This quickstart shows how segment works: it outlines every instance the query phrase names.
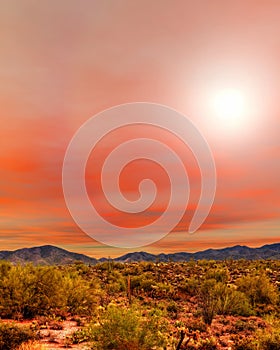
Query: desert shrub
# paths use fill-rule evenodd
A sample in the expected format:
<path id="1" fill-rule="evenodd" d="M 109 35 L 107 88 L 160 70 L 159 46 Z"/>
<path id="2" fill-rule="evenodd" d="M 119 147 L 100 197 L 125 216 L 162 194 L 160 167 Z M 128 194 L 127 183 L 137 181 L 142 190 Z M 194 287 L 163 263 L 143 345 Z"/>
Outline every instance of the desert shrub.
<path id="1" fill-rule="evenodd" d="M 263 332 L 260 334 L 256 334 L 252 337 L 245 338 L 239 339 L 234 343 L 233 349 L 236 350 L 280 350 L 280 335 L 275 333 L 268 333 Z"/>
<path id="2" fill-rule="evenodd" d="M 198 266 L 204 267 L 208 269 L 209 268 L 214 268 L 216 266 L 217 262 L 213 260 L 209 260 L 201 259 L 202 260 L 198 260 L 197 263 Z"/>
<path id="3" fill-rule="evenodd" d="M 61 272 L 53 267 L 35 267 L 31 265 L 21 266 L 12 266 L 6 274 L 0 279 L 0 292 L 1 296 L 0 303 L 0 317 L 17 318 L 22 317 L 27 318 L 31 318 L 37 315 L 43 315 L 49 313 L 54 309 L 64 307 L 65 301 L 63 290 L 63 278 Z"/>
<path id="4" fill-rule="evenodd" d="M 233 349 L 236 350 L 280 350 L 280 322 L 278 316 L 271 316 L 268 320 L 267 318 L 268 327 L 261 329 L 256 330 L 251 337 L 243 338 L 236 338 Z"/>
<path id="5" fill-rule="evenodd" d="M 100 317 L 99 324 L 92 326 L 90 331 L 91 335 L 91 339 L 93 339 L 93 349 L 107 350 L 111 349 L 118 350 L 142 350 L 157 349 L 165 345 L 165 339 L 162 333 L 163 329 L 165 326 L 159 318 L 155 316 L 149 316 L 143 318 L 140 313 L 136 308 L 124 309 L 118 308 L 114 306 L 110 306 Z"/>
<path id="6" fill-rule="evenodd" d="M 145 292 L 151 292 L 153 289 L 154 284 L 155 286 L 155 281 L 152 279 L 148 278 L 144 278 L 141 282 L 140 287 Z"/>
<path id="7" fill-rule="evenodd" d="M 280 350 L 280 321 L 279 316 L 274 314 L 275 315 L 269 315 L 266 319 L 267 324 L 268 323 L 269 327 L 268 329 L 264 329 L 260 330 L 257 332 L 257 336 L 260 346 L 263 350 Z"/>
<path id="8" fill-rule="evenodd" d="M 141 266 L 142 265 L 144 273 L 145 272 L 149 271 L 150 272 L 154 270 L 154 263 L 152 262 L 140 262 Z"/>
<path id="9" fill-rule="evenodd" d="M 179 308 L 178 304 L 174 301 L 170 301 L 167 306 L 166 309 L 170 317 L 176 319 L 178 316 Z"/>
<path id="10" fill-rule="evenodd" d="M 212 279 L 206 279 L 202 284 L 200 288 L 199 297 L 200 301 L 201 313 L 204 321 L 206 325 L 211 325 L 212 321 L 215 316 L 217 312 L 217 301 L 216 296 L 214 292 L 216 281 Z"/>
<path id="11" fill-rule="evenodd" d="M 130 286 L 131 290 L 137 290 L 141 288 L 142 280 L 143 279 L 142 276 L 138 275 L 134 276 L 133 275 L 130 279 Z"/>
<path id="12" fill-rule="evenodd" d="M 139 291 L 141 290 L 145 292 L 150 292 L 153 290 L 153 286 L 156 284 L 155 280 L 150 277 L 149 275 L 144 274 L 140 276 L 133 276 L 131 279 L 131 289 L 134 290 Z"/>
<path id="13" fill-rule="evenodd" d="M 251 337 L 245 337 L 243 338 L 237 338 L 234 342 L 233 349 L 236 350 L 259 350 L 258 345 L 257 340 Z"/>
<path id="14" fill-rule="evenodd" d="M 199 288 L 199 280 L 196 278 L 190 277 L 192 278 L 188 278 L 180 284 L 179 289 L 180 287 L 180 290 L 191 296 L 193 296 L 197 295 Z"/>
<path id="15" fill-rule="evenodd" d="M 29 268 L 25 268 L 25 271 L 30 277 L 23 281 L 23 316 L 26 318 L 31 318 L 37 315 L 44 315 L 49 314 L 65 307 L 66 301 L 63 277 L 61 272 L 57 269 L 53 267 L 36 267 L 30 266 Z"/>
<path id="16" fill-rule="evenodd" d="M 13 265 L 9 262 L 5 261 L 0 261 L 0 280 L 1 280 L 8 275 L 10 270 L 11 270 L 12 266 Z"/>
<path id="17" fill-rule="evenodd" d="M 190 339 L 185 348 L 183 349 L 194 350 L 215 350 L 219 349 L 217 343 L 216 339 L 213 337 L 202 339 L 201 337 L 199 340 L 195 340 L 192 338 L 190 338 Z"/>
<path id="18" fill-rule="evenodd" d="M 216 339 L 213 337 L 209 337 L 211 338 L 201 339 L 199 342 L 197 346 L 197 349 L 200 350 L 217 350 L 218 348 Z"/>
<path id="19" fill-rule="evenodd" d="M 65 277 L 65 288 L 67 309 L 72 315 L 87 316 L 91 315 L 94 313 L 98 300 L 98 296 L 97 296 L 99 285 L 93 285 L 76 274 L 71 274 L 73 275 Z"/>
<path id="20" fill-rule="evenodd" d="M 41 344 L 35 341 L 29 341 L 29 342 L 21 344 L 18 348 L 17 350 L 45 350 L 46 348 Z"/>
<path id="21" fill-rule="evenodd" d="M 116 270 L 113 271 L 112 270 L 108 276 L 106 287 L 106 290 L 110 293 L 115 293 L 122 292 L 126 291 L 127 287 L 127 281 L 122 274 L 118 271 L 114 271 Z"/>
<path id="22" fill-rule="evenodd" d="M 173 286 L 169 283 L 164 283 L 158 282 L 151 286 L 154 292 L 154 296 L 155 295 L 159 297 L 165 297 L 172 296 L 172 294 L 174 291 L 174 290 Z"/>
<path id="23" fill-rule="evenodd" d="M 23 286 L 23 281 L 21 268 L 18 266 L 14 266 L 16 267 L 11 266 L 7 269 L 7 265 L 2 262 L 1 267 L 0 292 L 1 297 L 0 300 L 0 317 L 5 317 L 7 318 L 19 316 L 21 315 L 22 308 L 22 304 L 23 292 L 22 294 Z"/>
<path id="24" fill-rule="evenodd" d="M 28 265 L 22 266 L 18 265 L 14 266 L 3 263 L 0 266 L 0 317 L 11 318 L 15 319 L 22 318 L 32 318 L 38 316 L 58 315 L 64 317 L 67 311 L 74 314 L 85 316 L 91 315 L 98 300 L 103 294 L 95 278 L 88 278 L 89 268 L 80 264 L 61 268 L 57 267 L 42 266 L 36 267 L 32 265 Z"/>
<path id="25" fill-rule="evenodd" d="M 91 269 L 89 265 L 87 265 L 81 261 L 75 261 L 73 265 L 72 266 L 74 270 L 74 271 L 79 273 L 79 275 L 85 276 L 89 274 Z M 69 268 L 68 269 L 69 271 Z"/>
<path id="26" fill-rule="evenodd" d="M 208 279 L 214 279 L 218 282 L 222 282 L 225 283 L 229 280 L 230 274 L 229 276 L 229 271 L 226 269 L 217 268 L 213 269 L 209 269 L 206 273 L 205 278 Z"/>
<path id="27" fill-rule="evenodd" d="M 177 303 L 174 301 L 172 301 L 168 303 L 167 308 L 166 308 L 169 313 L 177 313 L 179 311 L 179 307 Z"/>
<path id="28" fill-rule="evenodd" d="M 207 328 L 205 324 L 201 318 L 189 318 L 187 321 L 186 325 L 189 330 L 194 332 L 198 331 L 200 332 L 204 332 L 208 329 Z"/>
<path id="29" fill-rule="evenodd" d="M 207 325 L 211 325 L 213 319 L 216 314 L 225 315 L 240 315 L 247 316 L 252 315 L 253 311 L 251 310 L 250 305 L 248 299 L 245 294 L 230 287 L 223 283 L 219 282 L 217 283 L 215 279 L 206 279 L 201 285 L 199 295 L 200 307 L 202 316 L 204 321 Z"/>
<path id="30" fill-rule="evenodd" d="M 215 296 L 216 300 L 216 310 L 217 314 L 224 315 L 236 315 L 249 316 L 253 314 L 249 301 L 245 294 L 239 291 L 237 291 L 231 287 L 219 282 L 214 287 L 212 292 Z"/>
<path id="31" fill-rule="evenodd" d="M 92 335 L 90 329 L 88 328 L 82 328 L 72 333 L 70 337 L 70 342 L 71 340 L 72 344 L 79 344 L 81 343 L 90 341 L 92 339 Z"/>
<path id="32" fill-rule="evenodd" d="M 266 350 L 280 350 L 280 333 L 275 331 L 271 332 L 262 332 L 258 335 L 258 339 L 259 349 Z"/>
<path id="33" fill-rule="evenodd" d="M 245 276 L 240 278 L 237 282 L 238 290 L 242 292 L 247 295 L 251 303 L 254 307 L 258 304 L 272 305 L 276 305 L 278 301 L 279 296 L 276 288 L 270 281 L 268 277 L 264 273 L 259 276 Z"/>
<path id="34" fill-rule="evenodd" d="M 234 331 L 238 333 L 238 332 L 251 331 L 255 331 L 257 329 L 257 325 L 253 322 L 251 321 L 237 320 L 234 326 Z"/>
<path id="35" fill-rule="evenodd" d="M 7 324 L 3 323 L 1 324 L 0 325 L 0 350 L 14 350 L 18 348 L 21 344 L 30 340 L 34 340 L 36 337 L 35 333 L 30 329 L 30 328 L 17 326 L 13 324 Z"/>

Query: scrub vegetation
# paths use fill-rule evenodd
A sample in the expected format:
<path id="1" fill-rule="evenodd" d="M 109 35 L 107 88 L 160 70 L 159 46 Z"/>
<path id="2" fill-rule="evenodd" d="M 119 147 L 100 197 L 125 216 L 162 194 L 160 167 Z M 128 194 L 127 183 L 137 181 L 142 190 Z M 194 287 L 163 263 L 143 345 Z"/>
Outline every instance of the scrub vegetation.
<path id="1" fill-rule="evenodd" d="M 120 263 L 109 261 L 92 266 L 78 262 L 67 266 L 51 266 L 15 265 L 4 261 L 0 263 L 0 350 L 19 349 L 23 350 L 32 349 L 37 350 L 59 348 L 110 350 L 194 349 L 271 350 L 280 350 L 280 309 L 279 305 L 280 262 L 267 260 L 257 261 L 238 260 L 212 261 L 201 261 L 157 263 L 144 262 L 134 263 Z"/>

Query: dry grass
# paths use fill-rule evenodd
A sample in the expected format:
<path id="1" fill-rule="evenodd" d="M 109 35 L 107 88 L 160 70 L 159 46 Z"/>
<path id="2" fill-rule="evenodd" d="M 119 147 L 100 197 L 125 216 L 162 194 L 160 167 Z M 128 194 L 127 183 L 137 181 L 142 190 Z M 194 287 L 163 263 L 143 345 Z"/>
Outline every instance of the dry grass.
<path id="1" fill-rule="evenodd" d="M 21 346 L 17 349 L 20 350 L 46 350 L 46 348 L 42 345 L 40 343 L 32 341 L 25 343 L 21 344 Z"/>

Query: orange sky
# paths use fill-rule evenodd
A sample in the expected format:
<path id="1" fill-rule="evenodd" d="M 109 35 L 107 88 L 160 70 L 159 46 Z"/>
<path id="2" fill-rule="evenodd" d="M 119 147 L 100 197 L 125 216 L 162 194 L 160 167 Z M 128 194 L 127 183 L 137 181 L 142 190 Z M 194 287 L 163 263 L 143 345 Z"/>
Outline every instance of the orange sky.
<path id="1" fill-rule="evenodd" d="M 83 122 L 96 113 L 118 104 L 137 101 L 155 102 L 169 106 L 188 116 L 200 129 L 209 143 L 216 162 L 218 182 L 216 198 L 210 215 L 200 230 L 193 235 L 186 234 L 185 230 L 197 199 L 197 191 L 192 192 L 192 202 L 184 218 L 172 233 L 157 243 L 140 249 L 155 253 L 160 252 L 190 251 L 239 244 L 255 246 L 280 241 L 280 105 L 280 2 L 271 0 L 147 1 L 50 1 L 46 2 L 5 0 L 1 2 L 0 61 L 0 103 L 1 107 L 0 170 L 0 251 L 28 246 L 51 244 L 98 257 L 120 255 L 132 250 L 107 247 L 91 239 L 75 225 L 66 207 L 62 193 L 61 176 L 63 158 L 70 139 Z M 209 102 L 215 91 L 231 87 L 240 89 L 248 101 L 248 107 L 242 118 L 240 127 L 230 131 L 226 122 L 218 123 Z M 168 182 L 155 166 L 144 162 L 125 170 L 121 186 L 128 196 L 135 196 L 140 167 L 147 176 L 151 171 L 160 188 L 168 194 Z M 161 196 L 149 212 L 134 217 L 118 216 L 99 199 L 99 210 L 113 221 L 125 226 L 144 223 L 161 213 L 163 200 Z M 184 160 L 194 188 L 199 186 L 199 174 L 188 153 L 179 142 L 170 136 L 146 129 L 149 134 L 169 141 Z M 97 148 L 101 159 L 112 146 L 123 138 L 123 133 L 104 139 Z M 98 168 L 89 160 L 87 181 L 89 192 L 96 189 L 97 183 L 91 180 Z"/>

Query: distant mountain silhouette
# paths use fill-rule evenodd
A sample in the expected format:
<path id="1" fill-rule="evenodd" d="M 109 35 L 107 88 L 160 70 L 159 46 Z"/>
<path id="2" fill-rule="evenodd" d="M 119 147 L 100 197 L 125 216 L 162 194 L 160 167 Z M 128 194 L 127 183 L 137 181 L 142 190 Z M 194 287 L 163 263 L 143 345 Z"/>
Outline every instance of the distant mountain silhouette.
<path id="1" fill-rule="evenodd" d="M 44 246 L 36 247 L 19 249 L 14 251 L 0 251 L 0 260 L 7 260 L 16 263 L 25 263 L 30 262 L 36 265 L 61 265 L 73 263 L 79 261 L 88 264 L 97 264 L 97 259 L 86 256 L 86 255 L 70 252 L 61 248 L 49 245 Z"/>
<path id="2" fill-rule="evenodd" d="M 242 246 L 238 245 L 237 246 L 220 249 L 208 249 L 204 251 L 193 253 L 188 253 L 184 252 L 169 254 L 161 254 L 155 255 L 144 252 L 140 252 L 130 253 L 120 257 L 113 260 L 123 262 L 156 261 L 160 261 L 164 262 L 171 261 L 177 262 L 193 260 L 199 260 L 204 259 L 208 260 L 243 259 L 251 260 L 264 259 L 271 259 L 280 260 L 280 243 L 276 244 L 266 245 L 262 247 L 258 248 L 250 248 L 246 246 Z"/>
<path id="3" fill-rule="evenodd" d="M 192 260 L 199 260 L 204 259 L 208 260 L 243 259 L 251 260 L 264 259 L 271 259 L 280 260 L 280 243 L 265 245 L 258 248 L 250 248 L 246 246 L 242 246 L 238 245 L 231 247 L 220 249 L 208 249 L 204 251 L 194 253 L 180 252 L 182 253 L 165 254 L 163 253 L 156 255 L 145 252 L 139 252 L 129 253 L 117 258 L 111 260 L 118 262 L 138 262 L 142 261 L 153 262 L 166 262 L 170 261 L 179 262 Z M 45 246 L 19 249 L 14 251 L 0 251 L 0 260 L 7 260 L 16 263 L 25 263 L 30 262 L 36 265 L 59 265 L 70 264 L 79 261 L 88 264 L 93 265 L 99 262 L 103 262 L 109 260 L 106 258 L 97 259 L 81 254 L 75 253 L 50 245 Z"/>

